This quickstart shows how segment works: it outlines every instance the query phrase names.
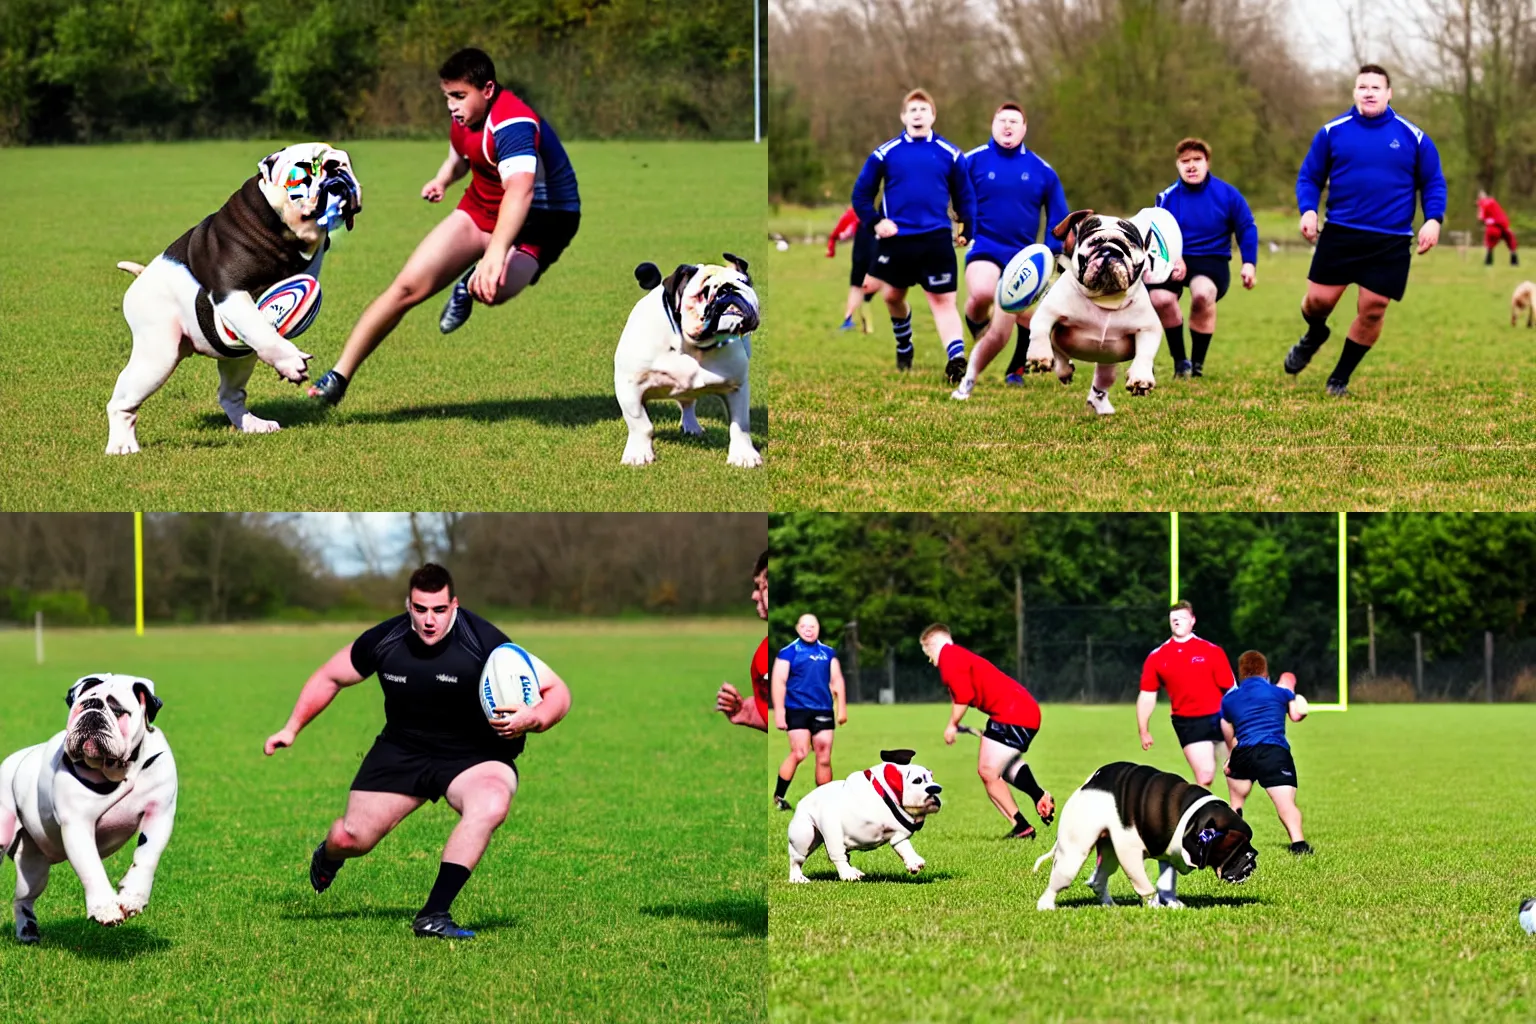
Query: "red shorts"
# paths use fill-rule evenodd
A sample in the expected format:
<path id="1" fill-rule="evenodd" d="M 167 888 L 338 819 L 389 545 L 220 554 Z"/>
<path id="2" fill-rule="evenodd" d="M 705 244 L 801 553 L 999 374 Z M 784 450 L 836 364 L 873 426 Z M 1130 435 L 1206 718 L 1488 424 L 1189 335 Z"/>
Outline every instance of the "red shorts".
<path id="1" fill-rule="evenodd" d="M 1485 248 L 1492 248 L 1501 240 L 1507 241 L 1508 248 L 1512 251 L 1516 251 L 1517 245 L 1515 235 L 1511 229 L 1498 225 L 1485 225 Z"/>

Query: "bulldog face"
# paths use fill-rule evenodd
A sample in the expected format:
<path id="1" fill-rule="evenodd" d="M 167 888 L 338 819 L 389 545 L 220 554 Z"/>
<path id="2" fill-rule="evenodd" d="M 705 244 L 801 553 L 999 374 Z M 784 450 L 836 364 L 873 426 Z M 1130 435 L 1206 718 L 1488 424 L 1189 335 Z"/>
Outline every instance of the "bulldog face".
<path id="1" fill-rule="evenodd" d="M 903 810 L 919 823 L 926 815 L 940 811 L 942 787 L 936 783 L 930 770 L 911 761 L 916 751 L 908 750 L 881 751 L 882 761 L 870 771 L 883 782 L 889 792 L 898 798 Z"/>
<path id="2" fill-rule="evenodd" d="M 258 166 L 261 190 L 290 231 L 306 243 L 316 243 L 325 232 L 342 223 L 351 231 L 354 217 L 362 208 L 361 187 L 352 171 L 349 154 L 324 143 L 303 143 L 287 147 L 263 159 Z"/>
<path id="3" fill-rule="evenodd" d="M 730 265 L 682 265 L 664 282 L 664 300 L 675 313 L 680 330 L 691 343 L 701 348 L 709 348 L 730 338 L 750 334 L 760 323 L 758 300 L 747 272 L 747 262 L 728 253 L 724 256 Z"/>
<path id="4" fill-rule="evenodd" d="M 1191 859 L 1195 864 L 1212 869 L 1224 883 L 1241 884 L 1255 871 L 1258 853 L 1251 843 L 1251 837 L 1238 829 L 1219 830 L 1213 827 L 1192 828 L 1186 840 L 1186 846 L 1191 848 Z"/>
<path id="5" fill-rule="evenodd" d="M 64 746 L 66 755 L 73 761 L 100 771 L 110 780 L 119 781 L 126 776 L 131 756 L 163 703 L 154 695 L 153 682 L 140 677 L 115 674 L 97 674 L 80 678 L 67 692 L 66 701 L 69 709 Z"/>
<path id="6" fill-rule="evenodd" d="M 1099 216 L 1088 210 L 1074 212 L 1054 229 L 1053 233 L 1065 242 L 1064 255 L 1069 256 L 1069 269 L 1084 292 L 1094 298 L 1125 292 L 1140 280 L 1148 260 L 1144 241 L 1136 225 L 1124 219 Z"/>

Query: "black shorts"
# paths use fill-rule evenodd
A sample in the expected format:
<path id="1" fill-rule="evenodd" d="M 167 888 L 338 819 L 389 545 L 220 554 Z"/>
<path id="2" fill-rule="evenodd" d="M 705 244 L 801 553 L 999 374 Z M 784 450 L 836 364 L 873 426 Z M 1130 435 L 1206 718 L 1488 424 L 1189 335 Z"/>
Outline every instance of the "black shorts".
<path id="1" fill-rule="evenodd" d="M 870 273 L 880 281 L 897 288 L 921 287 L 926 293 L 941 294 L 957 292 L 957 264 L 952 236 L 947 229 L 908 236 L 898 235 L 879 240 Z"/>
<path id="2" fill-rule="evenodd" d="M 1038 728 L 1032 729 L 1016 725 L 1008 725 L 989 718 L 982 737 L 1026 753 L 1034 737 L 1038 732 Z"/>
<path id="3" fill-rule="evenodd" d="M 529 285 L 538 282 L 543 273 L 557 261 L 574 238 L 579 228 L 580 213 L 575 211 L 556 211 L 531 208 L 514 242 L 514 246 L 536 246 L 539 267 Z"/>
<path id="4" fill-rule="evenodd" d="M 870 268 L 877 246 L 877 240 L 871 228 L 860 222 L 857 227 L 853 239 L 849 281 L 851 287 L 862 287 L 866 276 L 871 273 Z"/>
<path id="5" fill-rule="evenodd" d="M 1231 258 L 1219 256 L 1183 256 L 1186 272 L 1183 279 L 1178 281 L 1170 279 L 1160 284 L 1148 284 L 1148 290 L 1160 289 L 1172 291 L 1177 296 L 1181 296 L 1184 288 L 1197 276 L 1205 276 L 1215 284 L 1217 291 L 1215 300 L 1219 301 L 1228 292 L 1231 279 L 1230 268 Z"/>
<path id="6" fill-rule="evenodd" d="M 1290 749 L 1274 744 L 1257 744 L 1252 746 L 1237 746 L 1229 759 L 1229 774 L 1231 778 L 1254 781 L 1266 789 L 1281 786 L 1298 786 L 1295 764 Z"/>
<path id="7" fill-rule="evenodd" d="M 830 710 L 799 708 L 786 708 L 785 712 L 788 730 L 808 730 L 813 735 L 819 732 L 836 729 L 835 712 Z"/>
<path id="8" fill-rule="evenodd" d="M 1182 748 L 1196 742 L 1209 741 L 1224 745 L 1224 737 L 1220 725 L 1221 717 L 1219 712 L 1208 716 L 1171 716 L 1173 727 Z"/>
<path id="9" fill-rule="evenodd" d="M 1356 285 L 1395 300 L 1401 300 L 1405 292 L 1414 245 L 1413 236 L 1378 233 L 1326 223 L 1321 232 L 1308 274 L 1308 281 L 1324 285 Z"/>
<path id="10" fill-rule="evenodd" d="M 515 754 L 500 754 L 494 751 L 474 754 L 457 753 L 441 755 L 422 752 L 391 740 L 380 734 L 365 757 L 351 785 L 352 790 L 397 793 L 435 801 L 444 795 L 450 783 L 465 770 L 486 761 L 499 761 L 515 768 Z"/>

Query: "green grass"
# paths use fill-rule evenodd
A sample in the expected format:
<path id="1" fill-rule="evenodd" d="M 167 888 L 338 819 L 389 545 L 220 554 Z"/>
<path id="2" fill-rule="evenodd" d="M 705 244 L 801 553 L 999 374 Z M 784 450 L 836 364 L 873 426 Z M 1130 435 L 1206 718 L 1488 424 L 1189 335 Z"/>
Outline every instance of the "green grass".
<path id="1" fill-rule="evenodd" d="M 1222 303 L 1205 379 L 1175 381 L 1165 346 L 1156 363 L 1158 389 L 1144 399 L 1125 393 L 1123 366 L 1113 395 L 1117 416 L 1096 418 L 1086 408 L 1084 367 L 1069 388 L 1044 375 L 1017 389 L 1002 384 L 1007 351 L 982 377 L 970 402 L 953 402 L 942 376 L 943 354 L 924 300 L 914 291 L 916 364 L 909 376 L 895 373 L 890 320 L 879 299 L 866 307 L 875 327 L 872 336 L 837 331 L 848 289 L 846 246 L 830 261 L 819 244 L 769 253 L 780 347 L 770 372 L 777 457 L 770 466 L 778 509 L 1380 509 L 1508 509 L 1533 507 L 1528 468 L 1536 454 L 1536 333 L 1508 326 L 1509 293 L 1525 275 L 1520 268 L 1482 266 L 1479 250 L 1438 249 L 1415 261 L 1404 303 L 1391 305 L 1381 341 L 1354 375 L 1350 399 L 1330 400 L 1322 390 L 1353 316 L 1355 290 L 1351 287 L 1331 321 L 1335 337 L 1294 384 L 1279 364 L 1303 328 L 1298 311 L 1310 258 L 1305 249 L 1260 254 L 1257 289 L 1246 293 L 1237 281 Z"/>
<path id="2" fill-rule="evenodd" d="M 41 1021 L 286 1020 L 385 1021 L 741 1021 L 763 1019 L 766 916 L 757 766 L 762 734 L 728 726 L 711 709 L 718 680 L 742 678 L 762 627 L 755 621 L 652 621 L 643 624 L 518 624 L 513 633 L 559 671 L 573 689 L 573 710 L 556 729 L 529 739 L 513 809 L 454 908 L 458 921 L 481 932 L 472 943 L 416 940 L 408 924 L 430 888 L 455 814 L 444 804 L 426 804 L 319 896 L 307 884 L 308 854 L 343 806 L 356 767 L 382 723 L 382 699 L 371 681 L 342 694 L 286 751 L 264 759 L 261 744 L 285 720 L 308 673 L 362 627 L 153 629 L 141 640 L 124 631 L 50 634 L 46 666 L 34 666 L 29 635 L 0 633 L 0 752 L 45 740 L 64 724 L 62 694 L 77 675 L 107 668 L 150 675 L 166 704 L 159 721 L 171 743 L 181 772 L 178 819 L 145 914 L 112 931 L 86 920 L 81 886 L 67 865 L 57 865 L 37 906 L 43 942 L 34 948 L 13 943 L 7 894 L 0 943 L 0 1019 Z M 132 855 L 121 851 L 107 865 L 115 881 Z M 5 867 L 0 882 L 9 894 L 14 868 Z"/>
<path id="3" fill-rule="evenodd" d="M 13 509 L 359 509 L 764 509 L 769 498 L 766 476 L 726 466 L 727 423 L 721 401 L 700 402 L 704 439 L 683 439 L 674 403 L 655 403 L 658 462 L 645 470 L 619 465 L 626 434 L 613 394 L 611 357 L 638 290 L 631 272 L 646 259 L 666 268 L 734 252 L 762 267 L 765 152 L 749 143 L 574 143 L 569 148 L 583 188 L 583 223 L 574 244 L 540 284 L 502 308 L 478 308 L 470 323 L 448 338 L 436 330 L 442 296 L 413 311 L 359 372 L 343 405 L 330 413 L 259 365 L 250 385 L 252 411 L 286 426 L 280 435 L 245 436 L 232 429 L 216 403 L 216 363 L 200 356 L 186 361 L 142 408 L 137 456 L 107 459 L 105 406 L 131 347 L 120 300 L 131 279 L 113 265 L 124 258 L 145 262 L 221 204 L 280 141 L 0 150 L 0 177 L 19 184 L 0 197 L 8 244 L 0 252 L 0 320 L 5 326 L 0 354 L 0 443 L 13 470 L 0 479 L 0 506 Z M 418 190 L 442 162 L 443 141 L 361 141 L 348 144 L 366 201 L 354 233 L 339 235 L 325 263 L 323 314 L 300 340 L 315 378 L 331 366 L 362 309 L 389 284 L 419 240 L 453 208 L 462 184 L 437 206 L 421 201 Z M 760 362 L 754 394 L 754 439 L 765 449 L 768 388 Z M 760 360 L 770 335 L 755 338 Z"/>
<path id="4" fill-rule="evenodd" d="M 770 832 L 770 1020 L 777 1021 L 1364 1021 L 1529 1020 L 1536 1016 L 1536 944 L 1515 919 L 1521 896 L 1536 895 L 1536 847 L 1530 842 L 1529 760 L 1536 707 L 1464 705 L 1358 707 L 1344 714 L 1318 713 L 1289 729 L 1300 777 L 1299 802 L 1315 857 L 1294 859 L 1268 798 L 1256 789 L 1247 810 L 1260 854 L 1257 871 L 1243 886 L 1226 886 L 1204 871 L 1181 880 L 1182 911 L 1141 908 L 1122 872 L 1111 880 L 1112 909 L 1096 906 L 1082 876 L 1050 914 L 1035 909 L 1048 869 L 1032 875 L 1033 861 L 1054 841 L 1054 826 L 1033 843 L 1000 840 L 1006 824 L 989 803 L 975 774 L 976 739 L 962 735 L 951 749 L 940 740 L 948 706 L 855 706 L 833 749 L 835 778 L 874 763 L 881 747 L 911 746 L 945 789 L 945 806 L 913 840 L 928 867 L 911 880 L 888 848 L 853 855 L 867 880 L 840 884 L 821 850 L 806 864 L 813 885 L 789 885 L 784 849 L 788 815 L 777 815 Z M 1162 706 L 1154 720 L 1155 747 L 1144 756 L 1135 740 L 1132 707 L 1050 706 L 1029 759 L 1040 782 L 1062 802 L 1099 764 L 1143 759 L 1188 776 Z M 810 789 L 810 770 L 802 769 L 790 794 L 793 801 Z"/>

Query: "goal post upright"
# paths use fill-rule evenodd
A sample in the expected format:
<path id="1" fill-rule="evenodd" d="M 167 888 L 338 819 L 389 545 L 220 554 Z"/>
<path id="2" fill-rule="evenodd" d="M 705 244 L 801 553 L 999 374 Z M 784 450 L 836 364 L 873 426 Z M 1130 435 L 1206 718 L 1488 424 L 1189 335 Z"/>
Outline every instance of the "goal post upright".
<path id="1" fill-rule="evenodd" d="M 143 513 L 137 511 L 133 513 L 134 521 L 135 594 L 135 619 L 137 636 L 144 636 L 143 567 Z"/>

